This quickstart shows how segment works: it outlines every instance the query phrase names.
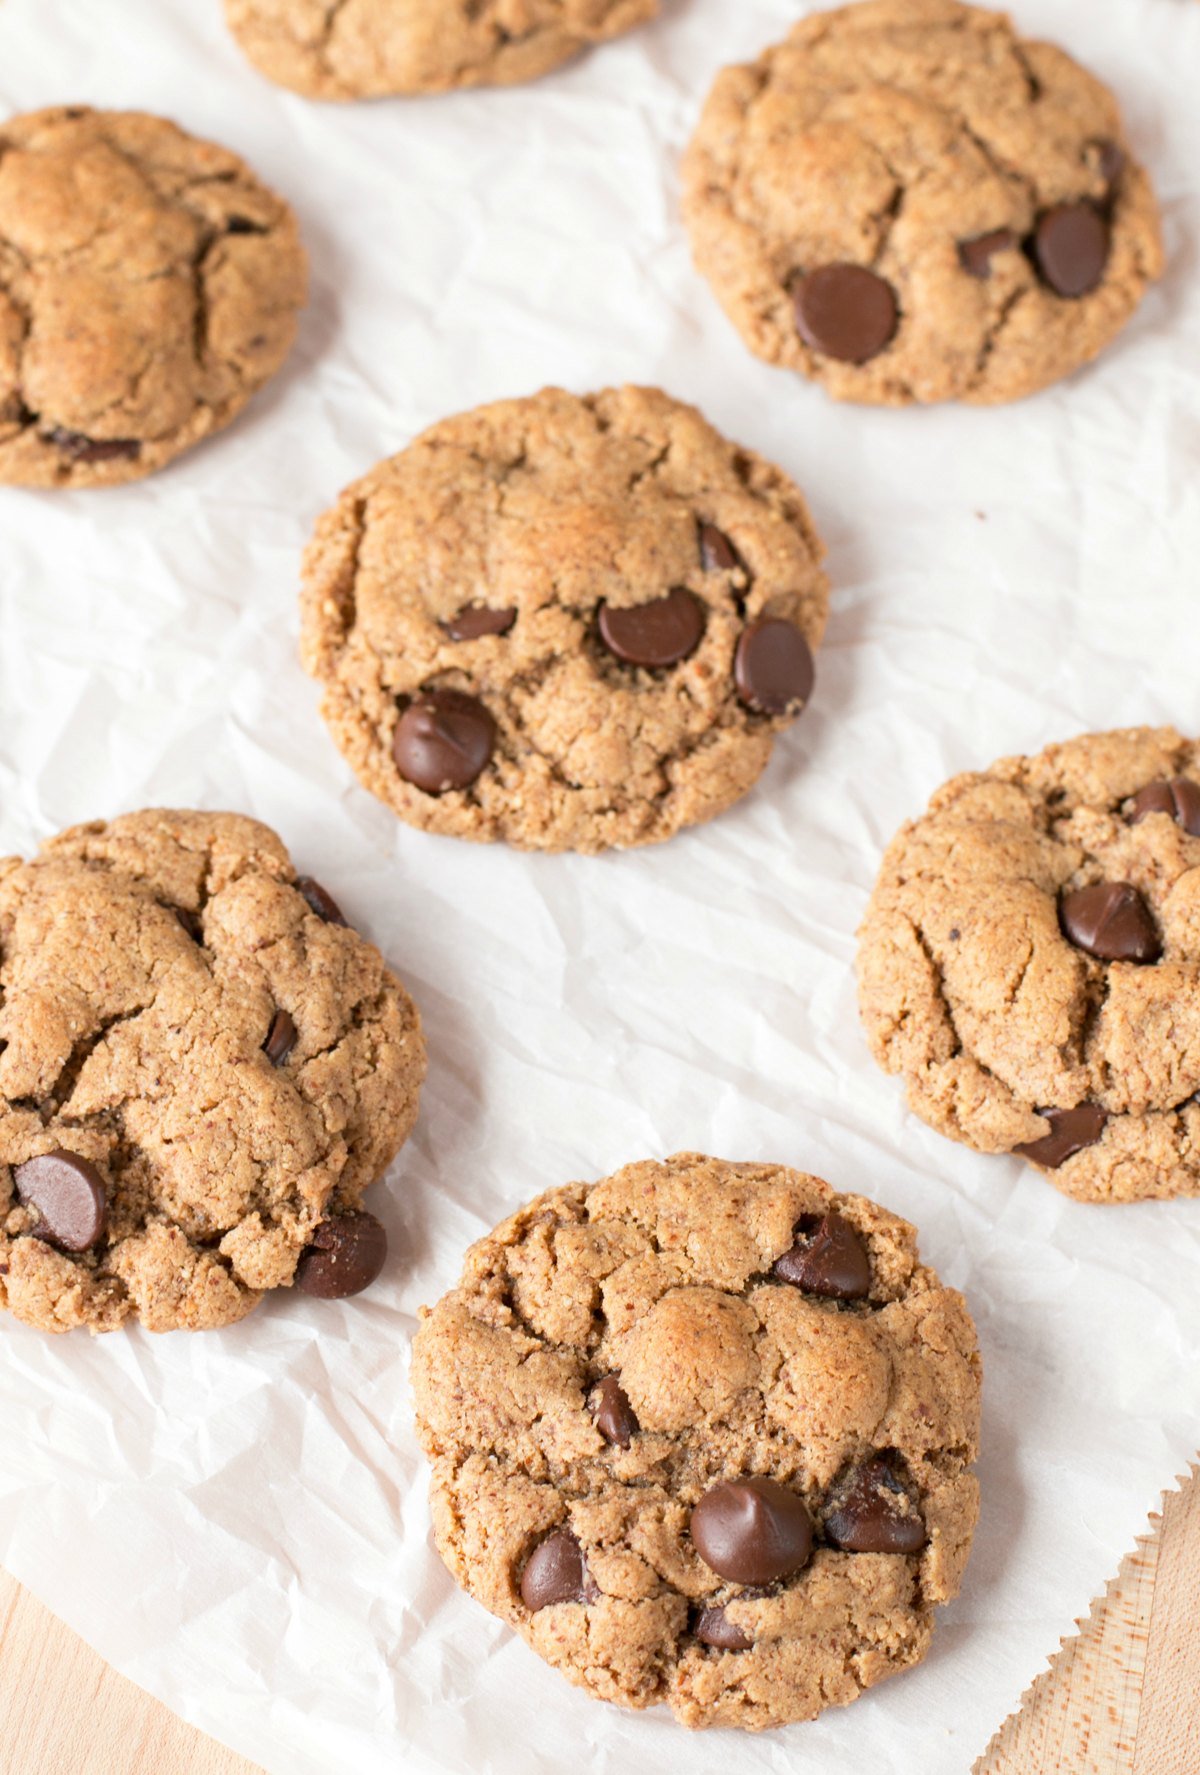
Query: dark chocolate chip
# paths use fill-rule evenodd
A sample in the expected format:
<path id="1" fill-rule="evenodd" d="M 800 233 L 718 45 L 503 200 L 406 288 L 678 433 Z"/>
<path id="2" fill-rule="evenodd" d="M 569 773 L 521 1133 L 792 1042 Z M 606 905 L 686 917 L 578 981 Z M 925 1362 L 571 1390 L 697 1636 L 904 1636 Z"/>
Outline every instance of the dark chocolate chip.
<path id="1" fill-rule="evenodd" d="M 844 362 L 863 364 L 878 355 L 892 341 L 898 322 L 898 306 L 891 286 L 870 270 L 854 264 L 840 263 L 821 267 L 802 277 L 793 289 L 796 324 L 802 339 L 816 352 Z"/>
<path id="2" fill-rule="evenodd" d="M 872 1278 L 870 1263 L 863 1241 L 853 1226 L 841 1214 L 831 1211 L 821 1216 L 804 1216 L 795 1226 L 796 1242 L 773 1266 L 773 1274 L 807 1292 L 827 1298 L 849 1300 L 864 1298 L 869 1292 Z"/>
<path id="3" fill-rule="evenodd" d="M 89 1250 L 102 1238 L 107 1228 L 107 1194 L 103 1179 L 91 1162 L 63 1148 L 32 1159 L 14 1169 L 14 1182 L 19 1201 L 35 1210 L 40 1220 L 32 1230 L 32 1235 L 73 1254 Z"/>
<path id="4" fill-rule="evenodd" d="M 94 463 L 123 458 L 137 458 L 142 447 L 139 440 L 127 439 L 98 440 L 60 427 L 55 427 L 42 434 L 44 440 L 75 461 L 86 463 Z"/>
<path id="5" fill-rule="evenodd" d="M 399 719 L 393 741 L 393 758 L 402 777 L 417 788 L 435 795 L 454 789 L 466 788 L 478 778 L 493 756 L 497 727 L 491 714 L 479 700 L 456 690 L 440 690 L 427 693 L 409 705 Z"/>
<path id="6" fill-rule="evenodd" d="M 751 1586 L 767 1585 L 800 1570 L 809 1560 L 812 1546 L 812 1526 L 804 1503 L 796 1493 L 769 1479 L 757 1478 L 724 1482 L 707 1491 L 691 1512 L 690 1526 L 693 1543 L 706 1564 L 721 1577 Z"/>
<path id="7" fill-rule="evenodd" d="M 700 600 L 683 587 L 675 587 L 666 596 L 638 605 L 620 607 L 604 604 L 599 611 L 598 627 L 601 640 L 614 656 L 625 663 L 651 669 L 668 667 L 681 661 L 694 652 L 704 634 L 705 612 Z"/>
<path id="8" fill-rule="evenodd" d="M 297 1027 L 289 1013 L 281 1008 L 277 1008 L 272 1019 L 267 1036 L 263 1044 L 263 1051 L 274 1067 L 281 1065 L 295 1045 L 298 1035 Z"/>
<path id="9" fill-rule="evenodd" d="M 1119 178 L 1126 164 L 1126 154 L 1122 147 L 1111 140 L 1105 140 L 1098 143 L 1098 164 L 1101 175 L 1111 188 Z"/>
<path id="10" fill-rule="evenodd" d="M 439 625 L 450 639 L 457 641 L 469 641 L 488 636 L 499 636 L 508 632 L 515 622 L 517 613 L 513 608 L 498 609 L 480 605 L 470 605 L 459 611 L 455 616 Z"/>
<path id="11" fill-rule="evenodd" d="M 833 1484 L 826 1503 L 824 1523 L 826 1538 L 841 1551 L 913 1555 L 925 1546 L 927 1538 L 916 1489 L 900 1456 L 889 1450 L 849 1468 Z"/>
<path id="12" fill-rule="evenodd" d="M 815 680 L 815 668 L 812 653 L 804 636 L 794 624 L 783 619 L 764 617 L 748 625 L 740 637 L 735 654 L 735 680 L 740 700 L 755 711 L 773 715 L 800 711 L 810 698 Z"/>
<path id="13" fill-rule="evenodd" d="M 520 1583 L 521 1596 L 527 1607 L 535 1613 L 546 1607 L 565 1602 L 588 1603 L 595 1601 L 599 1593 L 589 1575 L 580 1543 L 569 1527 L 551 1533 L 537 1545 L 529 1556 Z"/>
<path id="14" fill-rule="evenodd" d="M 1186 778 L 1178 777 L 1168 781 L 1159 781 L 1146 786 L 1133 797 L 1128 817 L 1130 824 L 1137 824 L 1151 813 L 1162 812 L 1173 818 L 1189 835 L 1200 837 L 1200 784 Z"/>
<path id="15" fill-rule="evenodd" d="M 729 538 L 713 524 L 702 522 L 698 528 L 698 535 L 701 563 L 706 572 L 731 572 L 743 565 Z"/>
<path id="16" fill-rule="evenodd" d="M 348 927 L 348 923 L 336 901 L 314 878 L 305 875 L 296 877 L 294 885 L 314 913 L 325 922 L 339 926 Z"/>
<path id="17" fill-rule="evenodd" d="M 1043 1168 L 1056 1169 L 1076 1153 L 1096 1143 L 1102 1135 L 1108 1119 L 1106 1112 L 1097 1105 L 1085 1103 L 1070 1109 L 1040 1109 L 1037 1113 L 1050 1124 L 1051 1132 L 1038 1140 L 1017 1146 L 1012 1151 Z"/>
<path id="18" fill-rule="evenodd" d="M 1019 245 L 1019 237 L 1012 229 L 1000 228 L 960 242 L 958 248 L 960 263 L 966 272 L 979 279 L 987 279 L 990 275 L 992 258 L 999 253 L 1010 251 Z"/>
<path id="19" fill-rule="evenodd" d="M 703 1607 L 696 1616 L 692 1630 L 695 1638 L 703 1644 L 720 1650 L 737 1651 L 749 1649 L 754 1642 L 747 1634 L 728 1619 L 724 1608 L 717 1606 Z"/>
<path id="20" fill-rule="evenodd" d="M 356 1211 L 333 1217 L 321 1223 L 314 1231 L 311 1242 L 301 1254 L 295 1276 L 295 1285 L 304 1293 L 320 1299 L 339 1299 L 359 1294 L 379 1277 L 387 1256 L 386 1230 L 372 1214 Z"/>
<path id="21" fill-rule="evenodd" d="M 627 1449 L 630 1445 L 632 1437 L 641 1427 L 616 1374 L 612 1374 L 601 1380 L 593 1393 L 591 1402 L 597 1428 L 607 1443 Z"/>
<path id="22" fill-rule="evenodd" d="M 1101 282 L 1109 256 L 1110 232 L 1108 221 L 1094 203 L 1083 201 L 1057 205 L 1044 213 L 1039 220 L 1034 238 L 1034 256 L 1043 279 L 1056 294 L 1067 298 L 1079 298 L 1093 291 Z"/>
<path id="23" fill-rule="evenodd" d="M 1063 895 L 1060 904 L 1060 922 L 1064 935 L 1077 947 L 1102 960 L 1153 963 L 1161 956 L 1161 942 L 1151 912 L 1137 889 L 1128 882 L 1103 882 Z"/>

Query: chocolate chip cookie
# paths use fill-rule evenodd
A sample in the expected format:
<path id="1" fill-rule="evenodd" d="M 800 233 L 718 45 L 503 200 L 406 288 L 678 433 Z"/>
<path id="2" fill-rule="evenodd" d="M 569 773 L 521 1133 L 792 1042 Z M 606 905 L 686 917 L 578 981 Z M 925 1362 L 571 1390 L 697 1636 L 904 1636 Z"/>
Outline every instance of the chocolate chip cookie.
<path id="1" fill-rule="evenodd" d="M 614 37 L 655 16 L 659 0 L 337 0 L 226 0 L 227 22 L 246 54 L 265 75 L 282 85 L 319 99 L 348 100 L 399 94 L 429 94 L 456 88 L 511 84 L 536 79 L 588 47 Z"/>
<path id="2" fill-rule="evenodd" d="M 365 786 L 410 823 L 441 833 L 555 852 L 647 844 L 721 812 L 750 788 L 766 765 L 775 737 L 803 708 L 813 689 L 813 652 L 824 629 L 828 597 L 820 544 L 800 492 L 779 469 L 722 439 L 696 412 L 655 390 L 629 388 L 581 398 L 554 389 L 443 421 L 349 489 L 319 524 L 305 561 L 301 657 L 324 688 L 323 712 L 338 745 Z"/>
<path id="3" fill-rule="evenodd" d="M 153 1332 L 229 1325 L 254 1308 L 264 1291 L 291 1285 L 325 1300 L 356 1293 L 378 1276 L 386 1253 L 384 1229 L 361 1201 L 406 1138 L 414 1120 L 425 1061 L 418 1013 L 373 946 L 349 926 L 327 889 L 295 872 L 281 842 L 266 827 L 236 815 L 151 811 L 74 828 L 47 842 L 33 861 L 0 860 L 0 1306 L 41 1331 L 110 1331 L 134 1316 Z"/>
<path id="4" fill-rule="evenodd" d="M 638 1162 L 591 1186 L 575 1184 L 545 1193 L 471 1248 L 460 1284 L 426 1315 L 415 1342 L 413 1372 L 420 1436 L 433 1467 L 432 1504 L 437 1547 L 457 1582 L 563 1673 L 597 1697 L 639 1708 L 666 1701 L 683 1724 L 760 1728 L 810 1719 L 924 1657 L 936 1606 L 958 1592 L 975 1524 L 980 1372 L 974 1328 L 962 1298 L 919 1262 L 914 1229 L 869 1201 L 792 1169 L 679 1154 L 664 1163 Z"/>
<path id="5" fill-rule="evenodd" d="M 151 473 L 232 420 L 287 357 L 305 294 L 306 266 L 295 219 L 286 205 L 263 186 L 237 156 L 149 115 L 57 107 L 0 124 L 0 483 L 37 487 L 89 487 L 130 481 Z"/>
<path id="6" fill-rule="evenodd" d="M 1072 1197 L 1099 1202 L 1200 1194 L 1200 746 L 1169 729 L 1142 728 L 1087 736 L 955 778 L 935 795 L 923 817 L 903 828 L 886 854 L 860 936 L 859 973 L 861 1009 L 873 1053 L 885 1070 L 904 1076 L 912 1109 L 938 1131 L 987 1153 L 1016 1152 Z"/>
<path id="7" fill-rule="evenodd" d="M 1148 178 L 1129 152 L 1116 103 L 1107 89 L 1054 45 L 1020 40 L 1007 17 L 948 0 L 867 0 L 807 17 L 755 63 L 719 75 L 684 163 L 685 209 L 697 265 L 754 353 L 812 378 L 839 399 L 896 405 L 952 399 L 994 404 L 1028 395 L 1093 359 L 1125 325 L 1162 265 L 1158 209 Z"/>

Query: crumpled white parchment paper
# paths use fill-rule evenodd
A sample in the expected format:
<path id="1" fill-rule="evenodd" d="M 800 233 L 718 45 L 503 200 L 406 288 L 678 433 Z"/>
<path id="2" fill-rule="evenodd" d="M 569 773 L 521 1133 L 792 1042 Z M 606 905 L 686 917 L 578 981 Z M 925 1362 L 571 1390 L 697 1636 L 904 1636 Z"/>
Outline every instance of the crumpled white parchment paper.
<path id="1" fill-rule="evenodd" d="M 124 491 L 54 496 L 0 490 L 0 850 L 25 852 L 68 822 L 150 804 L 228 806 L 264 817 L 385 950 L 423 1008 L 433 1060 L 417 1134 L 373 1199 L 394 1247 L 385 1281 L 344 1306 L 282 1296 L 224 1335 L 46 1340 L 10 1321 L 0 1326 L 0 1558 L 122 1672 L 277 1775 L 459 1775 L 743 1771 L 961 1775 L 1106 1578 L 1198 1441 L 1200 1202 L 1100 1210 L 1070 1203 L 1019 1162 L 977 1156 L 927 1131 L 869 1059 L 853 1004 L 853 936 L 885 841 L 950 773 L 1087 729 L 1159 720 L 1200 727 L 1196 600 L 1200 529 L 1200 4 L 1018 0 L 1021 25 L 1064 42 L 1115 83 L 1165 204 L 1171 270 L 1120 344 L 1071 384 L 1011 409 L 875 412 L 845 407 L 747 355 L 691 265 L 677 210 L 677 159 L 717 67 L 755 54 L 806 9 L 791 0 L 666 0 L 662 21 L 531 89 L 327 109 L 278 92 L 249 70 L 223 30 L 218 0 L 2 0 L 0 106 L 6 114 L 61 100 L 153 109 L 239 150 L 298 207 L 313 260 L 315 294 L 291 365 L 234 429 L 156 479 Z M 430 1546 L 425 1475 L 411 1429 L 406 1357 L 417 1309 L 455 1281 L 466 1243 L 543 1187 L 684 1147 L 797 1163 L 914 1219 L 928 1260 L 969 1296 L 987 1368 L 982 1522 L 966 1584 L 924 1667 L 813 1725 L 757 1739 L 689 1737 L 665 1715 L 627 1716 L 576 1693 L 452 1586 Z M 354 785 L 323 729 L 295 657 L 297 560 L 313 519 L 346 481 L 444 414 L 554 381 L 582 390 L 624 380 L 656 381 L 795 474 L 829 543 L 834 607 L 815 700 L 750 800 L 717 823 L 651 851 L 596 860 L 526 857 L 409 832 Z"/>

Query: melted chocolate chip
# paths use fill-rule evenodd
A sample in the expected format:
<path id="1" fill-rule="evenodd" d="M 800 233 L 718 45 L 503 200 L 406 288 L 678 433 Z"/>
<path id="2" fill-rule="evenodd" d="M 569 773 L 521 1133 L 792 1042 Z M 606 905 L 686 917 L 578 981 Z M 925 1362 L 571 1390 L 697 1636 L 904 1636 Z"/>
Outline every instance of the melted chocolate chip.
<path id="1" fill-rule="evenodd" d="M 634 606 L 616 607 L 606 604 L 601 607 L 597 621 L 600 638 L 609 651 L 622 662 L 649 669 L 665 668 L 681 661 L 694 652 L 704 634 L 705 612 L 700 600 L 683 587 L 675 587 L 664 597 Z"/>
<path id="2" fill-rule="evenodd" d="M 535 1613 L 549 1606 L 565 1602 L 588 1603 L 596 1600 L 598 1592 L 590 1577 L 580 1543 L 570 1529 L 562 1528 L 551 1533 L 534 1548 L 526 1564 L 520 1583 L 521 1596 L 527 1607 Z"/>
<path id="3" fill-rule="evenodd" d="M 707 572 L 732 572 L 743 565 L 729 538 L 713 524 L 703 522 L 698 525 L 698 540 L 702 567 Z"/>
<path id="4" fill-rule="evenodd" d="M 753 711 L 773 715 L 800 711 L 810 698 L 815 680 L 815 668 L 812 653 L 804 636 L 792 622 L 765 616 L 748 625 L 740 637 L 735 654 L 735 680 L 740 700 Z"/>
<path id="5" fill-rule="evenodd" d="M 699 1610 L 692 1629 L 694 1637 L 703 1644 L 719 1650 L 737 1651 L 750 1649 L 754 1641 L 742 1630 L 729 1620 L 723 1607 L 709 1606 Z"/>
<path id="6" fill-rule="evenodd" d="M 1038 221 L 1033 244 L 1034 259 L 1043 279 L 1055 293 L 1066 298 L 1079 298 L 1093 291 L 1102 280 L 1109 255 L 1110 233 L 1108 221 L 1094 203 L 1083 201 L 1058 205 L 1045 212 Z"/>
<path id="7" fill-rule="evenodd" d="M 295 1286 L 310 1296 L 323 1299 L 340 1299 L 359 1294 L 375 1281 L 383 1268 L 387 1254 L 387 1240 L 384 1228 L 372 1214 L 356 1211 L 333 1217 L 321 1223 L 313 1233 L 311 1242 L 301 1254 L 295 1276 Z"/>
<path id="8" fill-rule="evenodd" d="M 597 1428 L 607 1443 L 627 1449 L 630 1445 L 633 1436 L 641 1427 L 616 1374 L 604 1378 L 594 1390 L 591 1402 Z"/>
<path id="9" fill-rule="evenodd" d="M 312 911 L 325 922 L 339 926 L 348 927 L 348 922 L 333 897 L 311 876 L 297 876 L 294 886 L 306 901 Z"/>
<path id="10" fill-rule="evenodd" d="M 804 342 L 820 354 L 854 364 L 864 364 L 884 350 L 894 336 L 898 322 L 898 307 L 893 289 L 884 280 L 862 266 L 840 263 L 821 267 L 800 278 L 794 289 L 794 305 L 797 328 Z"/>
<path id="11" fill-rule="evenodd" d="M 1189 835 L 1200 837 L 1200 784 L 1182 776 L 1168 781 L 1159 781 L 1146 786 L 1132 798 L 1128 818 L 1130 824 L 1136 824 L 1152 813 L 1164 813 L 1175 820 Z"/>
<path id="12" fill-rule="evenodd" d="M 497 609 L 480 605 L 470 605 L 459 611 L 455 616 L 439 625 L 450 639 L 462 642 L 489 636 L 505 635 L 515 623 L 517 612 L 513 608 Z"/>
<path id="13" fill-rule="evenodd" d="M 960 242 L 958 248 L 960 263 L 967 273 L 979 279 L 987 279 L 990 275 L 992 258 L 998 254 L 1012 250 L 1019 245 L 1019 237 L 1012 229 L 1000 228 Z"/>
<path id="14" fill-rule="evenodd" d="M 18 1199 L 37 1213 L 40 1218 L 31 1235 L 70 1253 L 80 1253 L 94 1247 L 107 1230 L 107 1193 L 103 1179 L 91 1162 L 63 1148 L 29 1160 L 14 1169 L 14 1182 Z"/>
<path id="15" fill-rule="evenodd" d="M 809 1559 L 812 1546 L 812 1526 L 804 1503 L 796 1493 L 769 1479 L 755 1478 L 718 1484 L 703 1495 L 691 1513 L 690 1526 L 692 1541 L 705 1563 L 720 1576 L 734 1582 L 755 1586 L 770 1584 L 801 1569 Z"/>
<path id="16" fill-rule="evenodd" d="M 926 1545 L 927 1537 L 916 1489 L 900 1456 L 889 1450 L 847 1469 L 834 1484 L 827 1499 L 824 1523 L 826 1537 L 841 1551 L 914 1555 Z"/>
<path id="17" fill-rule="evenodd" d="M 287 1011 L 281 1008 L 277 1008 L 272 1019 L 267 1036 L 263 1044 L 263 1050 L 271 1064 L 277 1067 L 282 1064 L 293 1048 L 298 1037 L 298 1031 L 293 1019 Z"/>
<path id="18" fill-rule="evenodd" d="M 794 1229 L 796 1243 L 775 1262 L 772 1273 L 784 1281 L 818 1296 L 846 1300 L 861 1299 L 868 1295 L 872 1279 L 870 1262 L 863 1241 L 852 1225 L 838 1213 L 830 1211 L 822 1216 L 803 1216 Z"/>
<path id="19" fill-rule="evenodd" d="M 1077 947 L 1102 960 L 1125 961 L 1147 964 L 1157 961 L 1161 954 L 1161 942 L 1152 914 L 1138 890 L 1131 884 L 1123 882 L 1102 882 L 1063 895 L 1060 904 L 1060 922 L 1064 935 Z"/>
<path id="20" fill-rule="evenodd" d="M 496 737 L 496 723 L 481 701 L 456 690 L 440 690 L 427 693 L 409 705 L 399 719 L 393 741 L 393 757 L 401 776 L 419 790 L 436 795 L 470 786 L 492 760 Z"/>
<path id="21" fill-rule="evenodd" d="M 142 446 L 138 439 L 115 439 L 99 440 L 58 426 L 42 434 L 44 440 L 75 461 L 85 463 L 95 463 L 124 458 L 132 459 L 138 457 Z"/>
<path id="22" fill-rule="evenodd" d="M 1013 1148 L 1015 1153 L 1044 1168 L 1055 1169 L 1076 1153 L 1096 1143 L 1102 1135 L 1108 1119 L 1106 1112 L 1096 1104 L 1086 1103 L 1071 1109 L 1041 1109 L 1037 1113 L 1050 1124 L 1051 1133 L 1037 1140 Z"/>

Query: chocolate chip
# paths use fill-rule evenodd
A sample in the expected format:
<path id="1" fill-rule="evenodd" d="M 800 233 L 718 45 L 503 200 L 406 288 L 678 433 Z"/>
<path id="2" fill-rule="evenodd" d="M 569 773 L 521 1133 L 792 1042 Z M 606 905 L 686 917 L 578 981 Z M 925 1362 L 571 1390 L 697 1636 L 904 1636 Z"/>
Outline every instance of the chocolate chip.
<path id="1" fill-rule="evenodd" d="M 1128 817 L 1130 824 L 1136 824 L 1152 813 L 1165 813 L 1176 821 L 1189 835 L 1200 837 L 1200 785 L 1187 778 L 1178 777 L 1168 781 L 1159 781 L 1146 786 L 1133 797 Z"/>
<path id="2" fill-rule="evenodd" d="M 487 636 L 498 636 L 507 633 L 513 626 L 517 613 L 513 608 L 498 609 L 480 605 L 470 605 L 459 611 L 455 616 L 439 625 L 450 639 L 457 641 L 468 641 Z"/>
<path id="3" fill-rule="evenodd" d="M 1064 895 L 1060 903 L 1060 922 L 1064 935 L 1077 947 L 1102 960 L 1153 963 L 1161 956 L 1161 942 L 1151 913 L 1140 893 L 1133 885 L 1125 882 L 1102 882 Z"/>
<path id="4" fill-rule="evenodd" d="M 277 1067 L 282 1064 L 295 1045 L 298 1035 L 297 1027 L 289 1013 L 281 1008 L 277 1008 L 272 1019 L 267 1036 L 263 1044 L 263 1051 L 272 1064 Z"/>
<path id="5" fill-rule="evenodd" d="M 1085 1103 L 1071 1109 L 1040 1109 L 1037 1113 L 1050 1124 L 1051 1132 L 1038 1140 L 1017 1146 L 1012 1151 L 1034 1163 L 1049 1169 L 1056 1169 L 1076 1153 L 1094 1144 L 1100 1139 L 1108 1119 L 1106 1112 L 1097 1105 Z"/>
<path id="6" fill-rule="evenodd" d="M 843 361 L 861 365 L 878 355 L 892 340 L 898 323 L 898 308 L 893 289 L 881 278 L 862 266 L 840 263 L 821 267 L 802 277 L 793 289 L 796 324 L 801 337 L 815 352 Z"/>
<path id="7" fill-rule="evenodd" d="M 713 524 L 703 522 L 698 525 L 698 535 L 701 563 L 706 572 L 718 571 L 723 572 L 734 571 L 743 565 L 729 538 Z"/>
<path id="8" fill-rule="evenodd" d="M 675 587 L 664 597 L 638 605 L 619 607 L 604 604 L 599 611 L 598 627 L 601 640 L 612 654 L 625 663 L 645 668 L 663 668 L 676 664 L 694 652 L 704 634 L 705 614 L 701 601 L 685 588 Z"/>
<path id="9" fill-rule="evenodd" d="M 14 1170 L 14 1182 L 19 1201 L 35 1210 L 40 1218 L 31 1235 L 69 1252 L 79 1253 L 90 1249 L 102 1238 L 107 1228 L 107 1195 L 104 1181 L 94 1166 L 85 1159 L 63 1148 L 27 1161 Z"/>
<path id="10" fill-rule="evenodd" d="M 733 1624 L 728 1618 L 724 1608 L 717 1606 L 709 1606 L 701 1609 L 695 1619 L 692 1630 L 694 1637 L 702 1643 L 719 1650 L 739 1651 L 749 1649 L 754 1642 L 744 1631 Z"/>
<path id="11" fill-rule="evenodd" d="M 311 876 L 298 876 L 294 883 L 296 889 L 306 901 L 313 912 L 325 922 L 348 928 L 348 923 L 337 903 L 329 893 Z"/>
<path id="12" fill-rule="evenodd" d="M 831 1211 L 821 1216 L 804 1216 L 795 1226 L 796 1242 L 773 1266 L 773 1274 L 807 1292 L 827 1298 L 848 1300 L 864 1298 L 869 1292 L 872 1278 L 870 1263 L 863 1241 L 852 1225 L 838 1213 Z"/>
<path id="13" fill-rule="evenodd" d="M 123 458 L 135 458 L 140 454 L 141 444 L 139 440 L 127 439 L 97 440 L 60 427 L 55 427 L 42 434 L 44 440 L 75 461 L 86 463 L 94 463 Z"/>
<path id="14" fill-rule="evenodd" d="M 593 1603 L 599 1594 L 589 1575 L 580 1542 L 569 1528 L 563 1528 L 553 1532 L 540 1542 L 529 1556 L 520 1583 L 521 1596 L 527 1607 L 535 1613 L 546 1607 L 565 1602 Z"/>
<path id="15" fill-rule="evenodd" d="M 1123 148 L 1118 144 L 1110 140 L 1105 140 L 1098 143 L 1098 163 L 1100 174 L 1110 187 L 1115 184 L 1124 169 L 1127 157 Z"/>
<path id="16" fill-rule="evenodd" d="M 435 795 L 453 789 L 463 789 L 475 781 L 493 757 L 497 725 L 487 708 L 477 699 L 452 689 L 429 692 L 407 706 L 398 723 L 393 740 L 393 757 L 401 776 L 415 787 Z"/>
<path id="17" fill-rule="evenodd" d="M 692 1540 L 705 1563 L 720 1576 L 731 1581 L 754 1586 L 769 1584 L 801 1569 L 809 1559 L 812 1546 L 812 1526 L 803 1502 L 796 1493 L 769 1479 L 757 1478 L 723 1483 L 707 1491 L 692 1511 L 690 1525 Z"/>
<path id="18" fill-rule="evenodd" d="M 999 253 L 1010 251 L 1019 245 L 1019 236 L 1010 229 L 1000 228 L 960 242 L 958 248 L 960 263 L 967 273 L 979 279 L 987 279 L 990 275 L 992 258 Z"/>
<path id="19" fill-rule="evenodd" d="M 740 700 L 755 711 L 773 715 L 800 711 L 810 698 L 815 680 L 815 668 L 812 653 L 802 632 L 792 622 L 765 616 L 748 625 L 740 637 L 735 656 L 735 680 Z"/>
<path id="20" fill-rule="evenodd" d="M 832 1486 L 826 1504 L 824 1527 L 826 1536 L 838 1550 L 866 1553 L 913 1554 L 924 1548 L 927 1538 L 916 1489 L 900 1456 L 888 1450 L 850 1468 Z"/>
<path id="21" fill-rule="evenodd" d="M 617 1375 L 612 1374 L 600 1381 L 592 1396 L 592 1405 L 597 1429 L 608 1443 L 627 1449 L 640 1427 L 627 1396 L 621 1386 Z"/>
<path id="22" fill-rule="evenodd" d="M 314 1231 L 311 1242 L 302 1253 L 295 1274 L 295 1285 L 304 1293 L 320 1299 L 339 1299 L 359 1294 L 379 1277 L 387 1256 L 387 1238 L 382 1224 L 370 1213 L 356 1211 L 333 1217 L 321 1223 Z"/>
<path id="23" fill-rule="evenodd" d="M 1034 239 L 1034 256 L 1043 279 L 1055 293 L 1067 298 L 1078 298 L 1094 290 L 1102 279 L 1108 259 L 1110 240 L 1109 223 L 1094 203 L 1083 201 L 1058 205 L 1045 212 L 1038 222 Z"/>

